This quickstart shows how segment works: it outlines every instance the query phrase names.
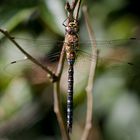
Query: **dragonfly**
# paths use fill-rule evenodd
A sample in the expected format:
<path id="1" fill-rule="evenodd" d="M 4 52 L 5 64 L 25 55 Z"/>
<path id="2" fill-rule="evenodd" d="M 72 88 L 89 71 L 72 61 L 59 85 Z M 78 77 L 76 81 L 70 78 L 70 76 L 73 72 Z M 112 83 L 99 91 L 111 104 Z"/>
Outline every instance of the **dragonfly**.
<path id="1" fill-rule="evenodd" d="M 83 41 L 79 41 L 78 32 L 79 30 L 78 23 L 76 20 L 69 22 L 68 26 L 64 27 L 66 28 L 65 40 L 64 41 L 54 40 L 48 40 L 44 39 L 40 40 L 37 40 L 37 42 L 33 42 L 36 40 L 25 38 L 27 37 L 15 37 L 15 40 L 20 41 L 27 42 L 28 45 L 30 44 L 30 46 L 27 46 L 28 48 L 32 48 L 31 46 L 37 45 L 38 46 L 36 49 L 39 53 L 39 48 L 40 50 L 42 49 L 44 53 L 46 48 L 47 51 L 47 48 L 49 49 L 51 53 L 48 53 L 46 57 L 44 54 L 44 58 L 42 57 L 44 59 L 48 58 L 49 60 L 53 62 L 54 61 L 60 57 L 60 55 L 62 44 L 64 44 L 65 51 L 63 52 L 67 54 L 66 55 L 67 64 L 64 65 L 67 65 L 68 63 L 68 74 L 67 93 L 67 126 L 68 132 L 71 132 L 72 131 L 73 119 L 73 105 L 74 85 L 74 69 L 75 61 L 77 64 L 77 61 L 86 61 L 82 63 L 84 63 L 91 62 L 89 61 L 94 61 L 95 56 L 93 56 L 91 50 L 90 50 L 93 40 Z M 121 46 L 125 46 L 130 47 L 131 45 L 138 44 L 140 43 L 140 40 L 135 38 L 128 38 L 130 39 L 126 39 L 106 40 L 96 40 L 97 46 L 97 47 L 105 49 L 113 49 L 121 48 Z M 123 65 L 127 64 L 129 68 L 130 67 L 134 64 L 133 63 L 121 60 L 121 58 L 116 59 L 116 58 L 114 55 L 113 57 L 108 59 L 109 61 L 113 60 L 113 63 L 115 63 L 115 61 L 120 61 L 117 63 L 122 63 Z M 50 48 L 49 47 L 56 42 L 56 45 L 53 46 L 57 47 L 56 46 L 59 48 L 60 46 L 60 50 L 55 52 L 51 52 L 51 49 L 53 50 L 53 48 Z M 16 65 L 17 62 L 18 64 L 18 60 L 16 61 L 12 61 L 11 63 L 12 65 Z M 84 49 L 88 50 L 90 51 L 85 51 L 81 48 L 79 48 L 83 46 Z M 103 58 L 104 61 L 107 59 Z M 7 66 L 10 67 L 12 66 Z M 114 61 L 113 59 L 114 57 Z"/>
<path id="2" fill-rule="evenodd" d="M 74 21 L 69 22 L 68 26 L 65 26 L 66 30 L 65 39 L 63 40 L 65 41 L 40 39 L 35 42 L 35 40 L 24 37 L 16 37 L 15 35 L 15 40 L 25 42 L 27 42 L 27 45 L 31 45 L 26 47 L 33 49 L 32 48 L 34 49 L 34 45 L 39 46 L 35 49 L 39 51 L 39 49 L 45 53 L 46 52 L 48 48 L 50 50 L 48 54 L 44 54 L 44 58 L 42 57 L 44 60 L 45 62 L 47 57 L 51 62 L 58 60 L 59 56 L 60 58 L 60 53 L 62 48 L 62 44 L 64 44 L 65 51 L 63 52 L 67 54 L 66 55 L 67 64 L 64 65 L 67 65 L 68 63 L 68 74 L 67 93 L 67 126 L 68 132 L 71 132 L 72 131 L 73 119 L 73 106 L 74 82 L 74 69 L 75 61 L 77 64 L 77 61 L 86 61 L 82 63 L 84 63 L 91 62 L 89 61 L 94 61 L 95 56 L 92 55 L 91 49 L 90 49 L 93 42 L 93 40 L 79 41 L 78 33 L 79 31 L 79 26 L 77 21 L 76 20 L 72 20 Z M 97 46 L 98 47 L 102 49 L 108 49 L 108 48 L 113 50 L 121 47 L 126 48 L 123 46 L 130 47 L 130 49 L 132 44 L 132 46 L 135 44 L 140 44 L 140 40 L 135 38 L 129 38 L 128 39 L 124 39 L 104 40 L 96 40 Z M 127 60 L 124 62 L 121 58 L 116 59 L 116 57 L 115 56 L 111 56 L 107 59 L 111 61 L 112 61 L 112 59 L 114 64 L 117 60 L 119 62 L 116 63 L 121 63 L 124 65 L 128 65 L 128 67 L 134 66 L 132 65 L 134 64 L 130 61 L 127 62 Z M 56 48 L 56 45 L 59 49 L 59 50 L 55 52 L 50 52 L 54 49 L 50 47 L 53 43 Z M 17 60 L 13 61 L 9 64 L 16 65 L 17 62 L 18 64 L 18 60 L 16 61 Z M 106 60 L 103 56 L 103 60 L 106 61 Z M 8 64 L 8 67 L 11 67 L 11 65 L 9 66 Z M 116 55 L 119 56 L 119 55 L 120 54 Z M 86 47 L 86 51 L 85 49 Z"/>
<path id="3" fill-rule="evenodd" d="M 81 56 L 81 58 L 85 58 L 85 60 L 88 59 L 88 61 L 94 61 L 95 56 L 92 55 L 91 52 L 88 52 L 81 50 L 79 46 L 86 46 L 86 50 L 91 50 L 89 49 L 88 49 L 95 40 L 90 40 L 82 42 L 79 41 L 79 23 L 78 19 L 73 16 L 74 15 L 69 14 L 66 21 L 67 21 L 67 24 L 64 24 L 65 30 L 65 37 L 64 41 L 56 41 L 57 47 L 62 45 L 63 43 L 64 49 L 64 53 L 66 54 L 66 58 L 68 66 L 68 77 L 67 96 L 67 130 L 68 132 L 72 132 L 73 118 L 73 103 L 74 85 L 74 66 L 76 58 L 78 57 L 77 54 L 78 52 Z M 140 43 L 140 40 L 135 38 L 131 38 L 127 39 L 107 40 L 102 40 L 96 41 L 97 45 L 97 47 L 104 47 L 112 48 L 112 46 L 116 47 L 117 46 L 127 46 L 128 48 L 128 45 L 131 46 L 131 44 L 135 44 Z M 47 41 L 42 40 L 42 41 L 40 40 L 38 44 L 39 46 L 44 45 L 44 47 L 47 47 L 55 41 L 49 40 L 45 40 Z M 58 52 L 46 55 L 53 61 L 57 56 L 60 56 L 60 51 Z M 14 39 L 25 40 L 29 42 L 30 42 L 30 39 L 26 39 L 18 37 Z M 125 62 L 129 65 L 133 65 L 133 63 L 129 62 Z M 17 63 L 17 61 L 13 61 L 12 64 Z M 42 44 L 43 42 L 48 45 L 47 46 L 43 44 Z M 70 16 L 72 17 L 69 17 Z"/>

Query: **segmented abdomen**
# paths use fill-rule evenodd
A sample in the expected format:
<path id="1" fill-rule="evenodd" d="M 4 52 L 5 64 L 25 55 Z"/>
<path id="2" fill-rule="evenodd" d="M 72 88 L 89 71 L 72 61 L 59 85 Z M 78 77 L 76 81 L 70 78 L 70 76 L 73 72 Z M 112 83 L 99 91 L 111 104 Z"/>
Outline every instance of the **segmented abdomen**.
<path id="1" fill-rule="evenodd" d="M 67 99 L 67 126 L 68 132 L 71 132 L 72 130 L 73 114 L 73 89 L 74 77 L 73 79 L 74 72 L 73 68 L 74 60 L 68 60 L 69 67 L 68 70 L 68 84 Z"/>

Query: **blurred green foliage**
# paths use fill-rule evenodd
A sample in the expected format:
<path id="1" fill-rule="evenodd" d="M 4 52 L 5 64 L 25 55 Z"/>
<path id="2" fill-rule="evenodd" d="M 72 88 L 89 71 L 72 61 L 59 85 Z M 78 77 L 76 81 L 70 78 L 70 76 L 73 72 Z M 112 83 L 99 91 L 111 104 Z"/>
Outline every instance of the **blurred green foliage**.
<path id="1" fill-rule="evenodd" d="M 0 139 L 21 140 L 26 140 L 31 139 L 38 140 L 61 139 L 60 133 L 55 114 L 53 112 L 53 92 L 52 85 L 47 78 L 47 75 L 39 68 L 27 60 L 23 60 L 24 56 L 16 47 L 1 34 L 0 35 L 0 119 Z M 135 40 L 131 42 L 124 41 L 123 45 L 112 48 L 109 46 L 99 47 L 102 59 L 100 59 L 98 64 L 94 86 L 93 97 L 94 102 L 93 127 L 90 139 L 99 140 L 139 140 L 140 138 L 139 130 L 140 126 L 139 96 L 140 90 L 139 86 L 140 80 L 139 68 L 140 68 L 139 60 L 140 52 L 139 46 L 140 42 Z M 55 71 L 58 61 L 49 59 L 61 49 L 61 43 L 57 44 L 57 41 L 63 41 L 65 28 L 62 24 L 66 18 L 66 14 L 64 8 L 65 0 L 17 0 L 0 0 L 0 28 L 4 29 L 5 28 L 15 37 L 21 46 L 32 55 L 44 64 L 50 67 Z M 135 37 L 139 37 L 140 31 L 139 22 L 139 8 L 136 0 L 120 0 L 116 1 L 112 0 L 101 0 L 97 1 L 89 0 L 84 2 L 87 4 L 91 23 L 97 39 L 106 40 Z M 72 139 L 80 139 L 84 125 L 86 109 L 86 99 L 85 88 L 87 83 L 87 79 L 89 71 L 90 61 L 85 61 L 82 56 L 78 58 L 75 68 L 74 122 Z M 88 36 L 83 16 L 81 11 L 80 16 L 80 38 L 81 42 L 85 42 L 82 47 L 84 51 L 89 52 L 90 50 L 86 43 Z M 67 72 L 67 66 L 63 72 L 61 83 L 62 103 L 65 117 L 66 104 Z M 127 62 L 132 62 L 134 65 L 128 67 Z M 19 62 L 15 64 L 9 64 L 13 61 Z"/>

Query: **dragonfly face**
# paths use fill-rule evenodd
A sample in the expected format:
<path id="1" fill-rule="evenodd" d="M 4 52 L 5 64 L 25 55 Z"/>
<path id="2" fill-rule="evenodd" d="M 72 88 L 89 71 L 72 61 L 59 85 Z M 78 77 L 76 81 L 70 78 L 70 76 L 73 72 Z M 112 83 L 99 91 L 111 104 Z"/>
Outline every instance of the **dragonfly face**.
<path id="1" fill-rule="evenodd" d="M 74 21 L 67 24 L 69 25 L 65 27 L 67 28 L 65 29 L 67 33 L 72 34 L 78 34 L 79 30 L 78 22 L 75 20 Z"/>

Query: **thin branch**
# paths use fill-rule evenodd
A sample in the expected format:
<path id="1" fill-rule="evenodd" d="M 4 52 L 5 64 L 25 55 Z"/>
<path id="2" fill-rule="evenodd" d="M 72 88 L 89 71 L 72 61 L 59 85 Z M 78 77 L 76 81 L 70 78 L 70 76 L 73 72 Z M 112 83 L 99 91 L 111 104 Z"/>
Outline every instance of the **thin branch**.
<path id="1" fill-rule="evenodd" d="M 66 2 L 65 8 L 68 14 L 68 23 L 74 20 L 74 19 L 78 20 L 79 12 L 81 4 L 81 0 L 74 0 L 70 6 L 69 2 Z M 76 4 L 78 8 L 77 9 L 75 18 L 73 14 L 76 7 Z"/>
<path id="2" fill-rule="evenodd" d="M 86 122 L 83 134 L 81 138 L 81 140 L 87 140 L 89 136 L 92 126 L 92 122 L 93 106 L 93 99 L 92 95 L 93 87 L 93 83 L 95 75 L 96 66 L 98 57 L 98 52 L 96 46 L 96 42 L 94 34 L 89 21 L 88 16 L 87 9 L 84 5 L 83 10 L 84 16 L 86 24 L 88 30 L 89 36 L 91 40 L 94 40 L 94 43 L 92 45 L 92 52 L 94 56 L 96 56 L 94 61 L 91 61 L 90 71 L 89 74 L 88 83 L 86 88 L 87 98 L 87 107 Z"/>
<path id="3" fill-rule="evenodd" d="M 71 9 L 73 10 L 73 12 L 76 6 L 78 1 L 76 0 L 75 0 L 72 2 Z"/>
<path id="4" fill-rule="evenodd" d="M 73 0 L 72 4 L 70 6 L 69 2 L 66 2 L 66 5 L 67 9 L 66 7 L 67 11 L 71 12 L 70 11 L 74 12 L 76 6 L 78 1 L 80 0 Z"/>
<path id="5" fill-rule="evenodd" d="M 65 51 L 65 46 L 63 45 L 60 57 L 59 62 L 57 68 L 56 75 L 59 79 L 60 78 L 62 73 L 65 59 L 65 54 L 66 56 Z"/>
<path id="6" fill-rule="evenodd" d="M 47 73 L 48 73 L 48 77 L 52 80 L 50 81 L 54 81 L 53 82 L 57 80 L 57 78 L 54 73 L 50 70 L 48 69 L 49 68 L 43 65 L 33 57 L 27 52 L 15 41 L 14 37 L 13 37 L 9 34 L 10 33 L 5 30 L 0 29 L 0 32 L 4 34 L 18 49 L 31 61 L 37 65 L 41 68 Z"/>
<path id="7" fill-rule="evenodd" d="M 85 6 L 84 5 L 82 9 L 83 11 L 84 17 L 86 24 L 86 25 L 88 32 L 90 40 L 93 40 L 91 41 L 92 45 L 92 48 L 93 50 L 97 48 L 96 39 L 95 34 L 94 36 L 94 32 L 92 28 L 88 17 L 89 17 L 87 11 L 87 7 Z"/>
<path id="8" fill-rule="evenodd" d="M 61 77 L 64 65 L 65 58 L 65 54 L 64 49 L 65 49 L 64 44 L 63 46 L 60 57 L 56 73 L 57 77 L 59 78 L 57 82 L 54 82 L 53 86 L 54 88 L 54 94 L 53 92 L 54 96 L 54 111 L 56 114 L 60 129 L 63 140 L 70 140 L 69 136 L 67 132 L 66 126 L 64 122 L 64 119 L 62 115 L 62 111 L 60 103 L 60 77 Z"/>
<path id="9" fill-rule="evenodd" d="M 70 140 L 69 134 L 68 134 L 65 123 L 64 124 L 64 120 L 62 116 L 62 113 L 60 105 L 60 88 L 59 90 L 60 86 L 60 81 L 56 82 L 54 84 L 54 111 L 56 114 L 60 129 L 62 137 L 63 140 Z"/>
<path id="10" fill-rule="evenodd" d="M 60 110 L 61 110 L 60 107 L 60 100 L 59 95 L 60 95 L 59 93 L 60 89 L 59 91 L 59 86 L 60 78 L 62 73 L 64 62 L 64 56 L 65 58 L 64 51 L 64 46 L 61 53 L 61 56 L 59 62 L 58 68 L 56 74 L 57 72 L 57 76 L 51 72 L 48 68 L 44 66 L 34 58 L 21 47 L 14 39 L 14 37 L 11 37 L 9 33 L 7 31 L 0 29 L 0 33 L 1 32 L 16 46 L 27 58 L 40 67 L 46 72 L 50 75 L 48 75 L 54 83 L 54 112 L 56 113 L 59 124 L 61 131 L 62 136 L 64 140 L 69 140 L 69 135 L 67 133 L 65 126 L 64 121 L 62 117 L 62 114 Z"/>
<path id="11" fill-rule="evenodd" d="M 60 90 L 58 90 L 59 80 L 62 72 L 64 60 L 65 55 L 64 54 L 64 49 L 62 49 L 61 55 L 58 68 L 57 71 L 57 76 L 51 72 L 48 68 L 43 65 L 38 61 L 34 58 L 21 47 L 14 39 L 14 37 L 10 36 L 10 35 L 7 31 L 0 29 L 1 34 L 2 33 L 15 45 L 27 58 L 40 67 L 46 72 L 50 75 L 48 75 L 54 83 L 54 110 L 57 115 L 57 117 L 61 130 L 62 134 L 63 133 L 62 135 L 64 139 L 65 140 L 69 140 L 69 136 L 67 135 L 66 128 L 63 127 L 65 126 L 60 111 L 60 103 L 59 94 L 56 92 Z"/>
<path id="12" fill-rule="evenodd" d="M 79 12 L 81 4 L 81 0 L 78 0 L 78 7 L 75 19 L 78 20 Z"/>

